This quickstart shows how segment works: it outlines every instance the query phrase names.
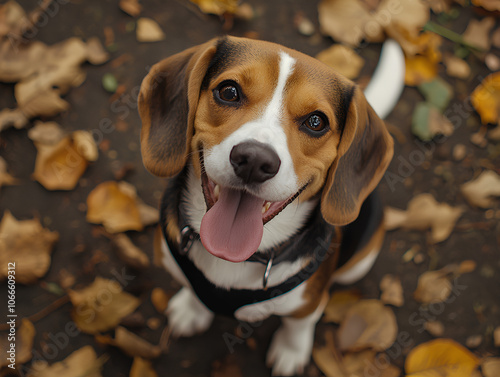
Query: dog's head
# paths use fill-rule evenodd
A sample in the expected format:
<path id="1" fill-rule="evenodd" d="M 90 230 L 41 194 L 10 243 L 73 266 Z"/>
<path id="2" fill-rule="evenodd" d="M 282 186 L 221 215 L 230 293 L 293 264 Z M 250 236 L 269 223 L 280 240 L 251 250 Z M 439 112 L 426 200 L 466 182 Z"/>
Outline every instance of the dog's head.
<path id="1" fill-rule="evenodd" d="M 335 225 L 345 225 L 356 219 L 362 203 L 379 182 L 392 157 L 393 142 L 384 125 L 367 102 L 360 88 L 319 61 L 293 50 L 271 43 L 231 37 L 225 37 L 194 47 L 166 59 L 155 65 L 143 81 L 139 98 L 139 111 L 142 119 L 141 146 L 144 164 L 154 175 L 170 177 L 180 172 L 189 159 L 201 180 L 208 210 L 203 219 L 200 233 L 205 247 L 213 254 L 232 261 L 246 260 L 259 247 L 264 223 L 270 220 L 294 199 L 306 200 L 321 196 L 321 213 L 326 221 Z"/>

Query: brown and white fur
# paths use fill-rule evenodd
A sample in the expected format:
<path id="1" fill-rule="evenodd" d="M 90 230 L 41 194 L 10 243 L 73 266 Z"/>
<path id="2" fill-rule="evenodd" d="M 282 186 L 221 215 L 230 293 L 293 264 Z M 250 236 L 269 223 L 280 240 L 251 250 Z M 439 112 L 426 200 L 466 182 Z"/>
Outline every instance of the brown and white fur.
<path id="1" fill-rule="evenodd" d="M 217 203 L 219 190 L 238 190 L 262 201 L 263 233 L 257 251 L 263 254 L 301 230 L 315 207 L 320 206 L 323 219 L 336 226 L 341 237 L 343 227 L 356 219 L 364 201 L 375 188 L 392 158 L 393 142 L 383 122 L 370 105 L 359 87 L 319 61 L 291 49 L 266 42 L 226 36 L 189 49 L 166 59 L 155 65 L 143 82 L 139 99 L 139 109 L 142 121 L 141 145 L 144 164 L 155 176 L 172 177 L 188 168 L 182 203 L 188 222 L 197 233 L 203 233 L 203 220 L 208 208 Z M 241 308 L 234 314 L 237 319 L 251 322 L 260 321 L 272 315 L 282 316 L 282 325 L 273 338 L 267 357 L 274 375 L 291 375 L 301 372 L 310 359 L 315 325 L 324 310 L 331 282 L 351 283 L 363 277 L 373 264 L 382 244 L 383 232 L 381 224 L 366 245 L 338 271 L 335 267 L 339 256 L 334 252 L 326 259 L 310 279 L 284 295 Z M 188 256 L 209 281 L 222 288 L 261 289 L 265 264 L 245 261 L 247 252 L 241 255 L 218 251 L 216 246 L 204 247 L 205 242 L 195 241 Z M 158 244 L 164 266 L 184 287 L 171 299 L 166 312 L 174 336 L 189 336 L 207 330 L 215 315 L 203 305 L 191 289 L 191 285 L 173 258 L 163 237 L 159 235 Z M 246 179 L 236 172 L 232 152 L 235 147 L 247 142 L 272 150 L 279 163 L 270 174 L 266 171 Z M 385 68 L 386 81 L 373 97 L 385 96 L 389 102 L 397 100 L 401 86 L 401 59 L 395 46 L 390 59 L 396 56 L 397 71 Z M 284 261 L 273 267 L 267 284 L 272 287 L 292 276 L 304 266 L 305 260 L 299 257 L 292 261 Z M 172 239 L 179 239 L 180 229 L 176 223 L 162 224 Z M 380 110 L 385 116 L 394 103 Z"/>

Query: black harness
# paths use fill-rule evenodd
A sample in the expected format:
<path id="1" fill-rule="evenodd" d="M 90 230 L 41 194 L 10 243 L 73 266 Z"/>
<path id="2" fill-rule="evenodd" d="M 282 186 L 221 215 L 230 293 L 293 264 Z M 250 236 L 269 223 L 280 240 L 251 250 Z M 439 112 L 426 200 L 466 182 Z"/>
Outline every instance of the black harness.
<path id="1" fill-rule="evenodd" d="M 323 220 L 318 206 L 313 212 L 305 226 L 292 237 L 271 250 L 266 254 L 256 253 L 246 261 L 261 263 L 266 265 L 264 277 L 263 288 L 254 290 L 246 289 L 225 289 L 217 286 L 207 279 L 188 256 L 189 250 L 194 242 L 200 242 L 199 237 L 187 222 L 182 210 L 181 199 L 181 191 L 187 175 L 183 172 L 178 176 L 170 179 L 163 197 L 161 207 L 161 226 L 163 234 L 172 255 L 188 280 L 199 299 L 206 307 L 215 313 L 233 317 L 236 311 L 244 306 L 269 300 L 289 292 L 311 277 L 321 264 L 330 254 L 340 249 L 335 242 L 336 228 Z M 305 257 L 310 259 L 303 269 L 276 286 L 267 287 L 267 280 L 272 266 L 284 261 L 295 261 L 300 257 Z M 166 222 L 176 222 L 181 232 L 180 243 L 170 238 L 166 230 Z"/>

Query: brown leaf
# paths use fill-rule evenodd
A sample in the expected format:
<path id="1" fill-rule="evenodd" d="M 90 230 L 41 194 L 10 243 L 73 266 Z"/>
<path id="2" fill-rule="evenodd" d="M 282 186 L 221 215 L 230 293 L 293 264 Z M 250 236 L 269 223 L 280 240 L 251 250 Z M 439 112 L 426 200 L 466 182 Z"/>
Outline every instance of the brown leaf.
<path id="1" fill-rule="evenodd" d="M 364 60 L 351 48 L 344 45 L 336 44 L 320 52 L 316 57 L 317 59 L 330 66 L 349 79 L 356 79 L 364 65 Z"/>
<path id="2" fill-rule="evenodd" d="M 445 54 L 444 63 L 446 67 L 446 71 L 449 76 L 458 78 L 463 79 L 467 79 L 471 73 L 471 69 L 468 63 L 462 59 L 450 54 L 446 55 Z"/>
<path id="3" fill-rule="evenodd" d="M 490 357 L 491 358 L 487 358 L 482 362 L 481 367 L 483 373 L 485 377 L 498 377 L 500 374 L 500 358 L 496 358 Z"/>
<path id="4" fill-rule="evenodd" d="M 164 40 L 166 36 L 158 24 L 153 20 L 149 18 L 141 17 L 143 18 L 138 19 L 137 23 L 136 32 L 136 37 L 139 42 L 154 42 Z"/>
<path id="5" fill-rule="evenodd" d="M 313 359 L 316 364 L 320 370 L 324 373 L 326 377 L 349 377 L 345 368 L 343 364 L 343 360 L 341 355 L 336 349 L 333 335 L 330 331 L 325 334 L 326 345 L 320 348 L 318 347 L 314 347 L 312 353 Z"/>
<path id="6" fill-rule="evenodd" d="M 32 352 L 35 334 L 36 333 L 34 325 L 26 318 L 21 319 L 21 325 L 15 332 L 15 344 L 14 351 L 11 356 L 11 345 L 14 341 L 10 339 L 7 333 L 2 333 L 0 336 L 0 351 L 3 355 L 8 355 L 0 359 L 0 369 L 10 364 L 23 364 L 29 361 L 32 357 Z M 14 363 L 7 358 L 12 358 L 16 361 Z"/>
<path id="7" fill-rule="evenodd" d="M 390 274 L 385 274 L 380 283 L 380 288 L 382 292 L 381 298 L 380 298 L 382 302 L 399 307 L 403 306 L 404 302 L 403 292 L 403 288 L 400 279 Z"/>
<path id="8" fill-rule="evenodd" d="M 41 143 L 35 143 L 38 152 L 35 164 L 35 169 L 32 177 L 49 190 L 72 190 L 76 185 L 88 166 L 88 162 L 96 160 L 97 148 L 94 140 L 90 133 L 86 131 L 75 131 L 74 133 L 64 138 L 54 145 Z"/>
<path id="9" fill-rule="evenodd" d="M 35 364 L 28 373 L 27 377 L 52 377 L 56 376 L 73 377 L 102 377 L 101 372 L 103 361 L 97 358 L 97 356 L 94 350 L 91 346 L 85 346 L 71 354 L 65 359 L 50 366 L 45 363 Z"/>
<path id="10" fill-rule="evenodd" d="M 24 9 L 15 1 L 11 0 L 0 6 L 0 37 L 7 36 L 11 30 L 13 30 L 16 26 L 20 24 L 28 21 Z"/>
<path id="11" fill-rule="evenodd" d="M 490 208 L 494 206 L 495 202 L 491 197 L 500 196 L 500 175 L 491 170 L 485 170 L 475 179 L 461 185 L 461 192 L 469 203 L 473 206 L 484 208 Z"/>
<path id="12" fill-rule="evenodd" d="M 129 376 L 130 377 L 159 377 L 153 368 L 150 360 L 146 360 L 140 357 L 135 357 L 133 362 Z"/>
<path id="13" fill-rule="evenodd" d="M 481 20 L 471 19 L 467 28 L 463 34 L 463 39 L 468 43 L 485 51 L 489 51 L 491 47 L 491 40 L 489 34 L 495 24 L 495 19 L 491 17 L 488 17 Z"/>
<path id="14" fill-rule="evenodd" d="M 113 280 L 97 277 L 90 286 L 80 290 L 69 290 L 68 294 L 73 305 L 73 309 L 71 313 L 73 320 L 80 330 L 86 333 L 93 334 L 113 329 L 120 323 L 121 319 L 134 311 L 140 303 L 139 299 L 123 291 L 119 283 Z"/>
<path id="15" fill-rule="evenodd" d="M 479 359 L 465 348 L 456 342 L 450 339 L 438 339 L 421 344 L 413 349 L 408 355 L 405 362 L 406 377 L 427 377 L 432 376 L 455 377 L 470 377 L 473 371 L 479 363 Z"/>
<path id="16" fill-rule="evenodd" d="M 364 4 L 358 0 L 322 0 L 319 5 L 318 10 L 320 23 L 322 32 L 332 37 L 337 41 L 346 43 L 352 46 L 356 46 L 364 39 L 370 42 L 380 42 L 384 40 L 384 32 L 392 28 L 397 27 L 403 29 L 410 35 L 417 36 L 422 28 L 428 20 L 430 15 L 429 6 L 423 2 L 408 0 L 400 1 L 395 9 L 392 0 L 382 0 L 375 10 L 371 10 Z"/>
<path id="17" fill-rule="evenodd" d="M 414 298 L 419 302 L 428 304 L 431 303 L 443 302 L 448 298 L 452 291 L 452 285 L 449 278 L 450 270 L 449 266 L 437 271 L 428 271 L 422 274 L 418 279 L 417 288 L 414 293 Z"/>
<path id="18" fill-rule="evenodd" d="M 122 350 L 127 355 L 131 357 L 138 357 L 148 359 L 156 358 L 160 356 L 161 352 L 161 347 L 154 345 L 142 338 L 124 328 L 125 327 L 118 326 L 115 330 L 115 337 L 114 339 L 106 335 L 104 336 L 100 335 L 96 336 L 97 341 L 103 344 L 106 344 L 114 346 Z"/>
<path id="19" fill-rule="evenodd" d="M 15 263 L 16 273 L 16 282 L 24 284 L 32 284 L 39 278 L 45 275 L 51 263 L 51 254 L 54 243 L 60 238 L 57 232 L 52 232 L 47 229 L 43 228 L 38 219 L 19 221 L 14 218 L 10 211 L 6 210 L 0 223 L 0 281 L 5 279 L 8 275 L 8 263 Z"/>
<path id="20" fill-rule="evenodd" d="M 349 309 L 343 322 L 342 322 L 338 331 L 338 344 L 340 350 L 354 352 L 369 348 L 378 351 L 384 350 L 391 346 L 395 341 L 397 333 L 397 325 L 395 316 L 392 310 L 385 306 L 381 301 L 373 300 L 361 300 Z"/>
<path id="21" fill-rule="evenodd" d="M 20 106 L 20 109 L 26 118 L 30 118 L 40 116 L 47 117 L 51 117 L 69 109 L 69 104 L 60 97 L 60 91 L 55 89 L 48 89 L 39 91 L 36 96 L 31 98 Z"/>
<path id="22" fill-rule="evenodd" d="M 93 37 L 87 40 L 87 59 L 91 64 L 96 65 L 100 65 L 106 63 L 110 59 L 110 55 L 104 48 L 101 42 L 98 37 Z"/>
<path id="23" fill-rule="evenodd" d="M 18 183 L 18 180 L 11 175 L 7 172 L 7 163 L 1 156 L 0 158 L 0 188 L 5 185 L 14 185 Z"/>
<path id="24" fill-rule="evenodd" d="M 0 131 L 8 128 L 13 126 L 18 129 L 24 128 L 28 124 L 29 120 L 23 112 L 19 108 L 11 109 L 6 108 L 0 111 Z"/>
<path id="25" fill-rule="evenodd" d="M 120 0 L 119 5 L 120 9 L 126 13 L 133 17 L 138 17 L 142 11 L 142 6 L 143 5 L 139 4 L 138 0 Z"/>
<path id="26" fill-rule="evenodd" d="M 157 287 L 152 290 L 151 295 L 151 300 L 155 308 L 159 313 L 164 314 L 164 313 L 167 308 L 170 297 L 162 288 Z"/>
<path id="27" fill-rule="evenodd" d="M 330 322 L 339 323 L 343 321 L 348 310 L 361 299 L 361 295 L 359 291 L 354 289 L 348 290 L 338 290 L 334 291 L 324 311 L 324 321 Z"/>
<path id="28" fill-rule="evenodd" d="M 406 211 L 390 208 L 385 209 L 388 219 L 385 223 L 386 230 L 392 230 L 401 227 L 405 229 L 422 230 L 431 229 L 431 238 L 434 243 L 442 242 L 447 239 L 453 230 L 456 222 L 463 212 L 461 208 L 452 207 L 445 203 L 438 203 L 431 194 L 424 193 L 416 196 L 408 203 L 408 208 Z"/>
<path id="29" fill-rule="evenodd" d="M 232 14 L 236 13 L 238 9 L 238 0 L 189 0 L 198 6 L 202 12 L 209 14 L 220 15 L 220 16 L 227 13 Z"/>
<path id="30" fill-rule="evenodd" d="M 444 333 L 445 329 L 443 323 L 439 321 L 427 321 L 429 322 L 425 322 L 424 327 L 432 336 L 437 337 L 441 337 Z"/>
<path id="31" fill-rule="evenodd" d="M 36 121 L 34 127 L 28 131 L 28 136 L 33 142 L 42 144 L 51 145 L 56 144 L 62 140 L 64 136 L 64 132 L 60 125 L 55 122 L 46 122 Z"/>
<path id="32" fill-rule="evenodd" d="M 144 228 L 139 212 L 135 188 L 126 182 L 119 182 L 109 181 L 100 184 L 90 193 L 87 199 L 87 220 L 91 223 L 102 223 L 106 230 L 111 233 L 117 233 L 129 230 L 135 230 L 139 231 Z"/>
<path id="33" fill-rule="evenodd" d="M 28 44 L 10 43 L 10 41 L 0 42 L 0 59 L 3 63 L 0 67 L 0 81 L 4 82 L 13 83 L 27 78 L 37 72 L 46 56 L 47 56 L 48 46 L 43 43 L 38 41 L 34 41 Z"/>
<path id="34" fill-rule="evenodd" d="M 117 235 L 113 238 L 113 242 L 116 246 L 119 258 L 128 265 L 135 268 L 140 269 L 144 269 L 150 266 L 150 262 L 148 257 L 145 253 L 132 243 L 132 241 L 124 234 L 122 233 Z"/>

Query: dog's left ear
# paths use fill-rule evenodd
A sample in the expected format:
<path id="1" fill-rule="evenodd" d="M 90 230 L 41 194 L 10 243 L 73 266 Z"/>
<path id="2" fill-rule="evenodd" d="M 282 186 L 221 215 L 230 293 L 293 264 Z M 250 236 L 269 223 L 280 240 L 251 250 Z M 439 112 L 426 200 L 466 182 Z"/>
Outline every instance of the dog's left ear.
<path id="1" fill-rule="evenodd" d="M 345 225 L 355 220 L 366 197 L 373 191 L 385 172 L 392 158 L 393 152 L 393 141 L 383 122 L 367 102 L 360 88 L 356 86 L 349 107 L 344 128 L 338 149 L 336 158 L 331 167 L 322 193 L 321 204 L 322 215 L 327 222 L 334 225 Z"/>
<path id="2" fill-rule="evenodd" d="M 180 172 L 186 164 L 193 128 L 194 117 L 198 102 L 201 84 L 210 62 L 216 50 L 216 39 L 189 49 L 165 59 L 154 65 L 142 83 L 138 100 L 138 109 L 142 121 L 141 138 L 141 149 L 144 165 L 154 175 L 170 177 Z"/>

